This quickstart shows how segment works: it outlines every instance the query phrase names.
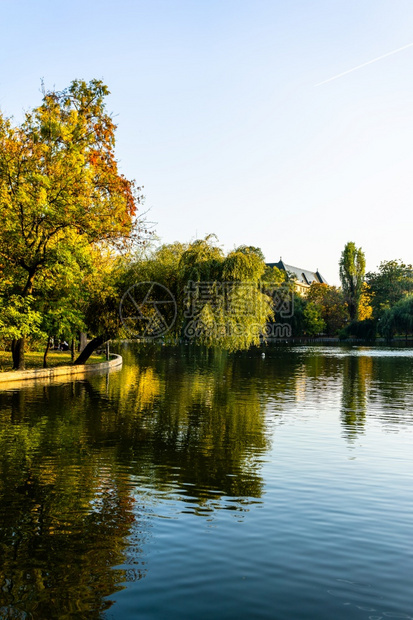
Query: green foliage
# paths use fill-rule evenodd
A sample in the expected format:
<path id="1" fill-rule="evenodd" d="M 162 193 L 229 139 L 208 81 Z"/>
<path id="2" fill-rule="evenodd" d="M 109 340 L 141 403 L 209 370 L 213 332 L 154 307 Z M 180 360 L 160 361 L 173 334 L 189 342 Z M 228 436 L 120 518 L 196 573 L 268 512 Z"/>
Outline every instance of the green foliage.
<path id="1" fill-rule="evenodd" d="M 334 336 L 345 326 L 349 319 L 348 309 L 342 291 L 336 287 L 325 284 L 312 283 L 306 297 L 309 302 L 315 303 L 319 310 L 322 318 L 325 323 L 325 330 L 328 336 Z"/>
<path id="2" fill-rule="evenodd" d="M 177 318 L 174 326 L 164 339 L 169 342 L 176 342 L 181 339 L 211 347 L 217 346 L 226 350 L 244 349 L 260 344 L 267 321 L 273 316 L 271 298 L 262 291 L 262 277 L 265 271 L 265 265 L 257 249 L 246 246 L 241 246 L 225 256 L 212 234 L 203 239 L 199 239 L 189 244 L 173 244 L 161 246 L 149 256 L 128 265 L 123 280 L 124 290 L 138 282 L 157 282 L 168 288 L 177 302 Z"/>
<path id="3" fill-rule="evenodd" d="M 0 216 L 3 224 L 0 230 L 0 288 L 5 300 L 12 295 L 31 298 L 30 309 L 42 314 L 42 328 L 47 332 L 72 332 L 82 328 L 91 274 L 95 271 L 94 261 L 105 247 L 124 248 L 139 238 L 139 225 L 136 218 L 137 206 L 141 200 L 140 189 L 119 172 L 114 150 L 116 126 L 105 108 L 105 99 L 109 93 L 108 89 L 99 79 L 88 82 L 75 80 L 63 91 L 44 92 L 42 104 L 26 114 L 23 124 L 17 126 L 0 114 Z M 2 335 L 20 339 L 36 333 L 38 322 L 32 320 L 21 323 L 10 318 L 13 331 L 3 322 Z M 25 344 L 21 342 L 15 350 L 18 368 L 25 364 L 19 358 Z"/>
<path id="4" fill-rule="evenodd" d="M 373 308 L 373 316 L 377 319 L 381 318 L 384 312 L 394 306 L 400 300 L 413 291 L 413 266 L 405 264 L 400 260 L 382 261 L 377 272 L 370 272 L 366 275 L 366 279 L 369 289 L 371 301 L 370 302 Z"/>
<path id="5" fill-rule="evenodd" d="M 371 318 L 366 320 L 355 321 L 351 322 L 347 327 L 345 331 L 345 337 L 352 337 L 363 340 L 370 341 L 374 340 L 376 337 L 377 322 Z"/>
<path id="6" fill-rule="evenodd" d="M 254 254 L 263 262 L 265 262 L 265 257 L 260 247 L 252 246 L 242 245 L 235 249 L 236 252 L 241 252 L 245 254 Z"/>
<path id="7" fill-rule="evenodd" d="M 274 318 L 274 323 L 279 324 L 286 324 L 290 326 L 291 330 L 291 335 L 294 337 L 306 336 L 306 319 L 304 313 L 307 303 L 305 299 L 294 292 L 294 283 L 290 281 L 284 284 L 290 292 L 291 297 L 293 300 L 293 312 L 291 316 L 285 317 L 280 313 L 276 311 Z"/>
<path id="8" fill-rule="evenodd" d="M 106 340 L 117 338 L 125 335 L 122 331 L 119 313 L 119 302 L 124 290 L 125 271 L 126 267 L 123 258 L 109 255 L 105 257 L 101 255 L 101 261 L 99 265 L 93 273 L 88 285 L 88 300 L 85 305 L 84 314 L 84 320 L 89 332 Z"/>
<path id="9" fill-rule="evenodd" d="M 342 288 L 348 307 L 351 320 L 357 320 L 359 310 L 359 306 L 365 274 L 365 257 L 361 248 L 356 248 L 354 242 L 348 242 L 345 247 L 342 253 L 339 265 L 340 271 L 340 277 Z"/>
<path id="10" fill-rule="evenodd" d="M 181 336 L 181 332 L 184 321 L 184 302 L 183 279 L 181 267 L 181 257 L 188 249 L 189 245 L 177 242 L 170 244 L 165 244 L 144 254 L 140 254 L 127 262 L 123 261 L 118 272 L 118 281 L 119 295 L 118 302 L 129 288 L 140 282 L 156 282 L 164 286 L 169 290 L 176 301 L 178 314 L 173 328 L 166 336 L 167 342 L 176 342 Z M 124 337 L 130 337 L 129 333 L 124 333 Z"/>
<path id="11" fill-rule="evenodd" d="M 42 315 L 41 325 L 43 333 L 60 338 L 67 338 L 79 331 L 85 331 L 84 315 L 80 310 L 70 304 L 70 300 L 63 299 L 59 302 L 49 306 L 48 309 Z"/>
<path id="12" fill-rule="evenodd" d="M 379 324 L 380 333 L 389 340 L 396 334 L 403 334 L 407 335 L 413 332 L 413 294 L 400 300 L 391 308 L 383 312 Z"/>
<path id="13" fill-rule="evenodd" d="M 315 303 L 311 301 L 306 303 L 303 313 L 304 317 L 305 333 L 309 336 L 315 336 L 319 334 L 325 330 L 326 324 L 321 315 L 321 312 L 319 308 Z"/>
<path id="14" fill-rule="evenodd" d="M 7 300 L 0 298 L 0 332 L 2 337 L 6 340 L 16 340 L 20 338 L 26 337 L 31 334 L 37 334 L 41 333 L 40 325 L 42 318 L 41 314 L 32 308 L 33 302 L 33 296 L 28 296 L 24 297 L 17 295 L 11 295 Z"/>
<path id="15" fill-rule="evenodd" d="M 255 252 L 237 249 L 228 254 L 223 263 L 222 268 L 222 277 L 224 281 L 253 282 L 258 283 L 262 277 L 265 271 L 265 265 L 262 258 Z"/>
<path id="16" fill-rule="evenodd" d="M 292 303 L 292 311 L 290 316 L 283 315 L 284 309 L 282 308 L 275 312 L 273 323 L 279 326 L 290 326 L 290 330 L 292 338 L 309 337 L 318 336 L 326 331 L 326 323 L 322 315 L 322 305 L 317 302 L 300 295 L 295 291 L 295 286 L 293 281 L 283 282 L 283 294 L 288 300 L 288 306 Z M 283 333 L 282 329 L 279 333 Z"/>
<path id="17" fill-rule="evenodd" d="M 287 279 L 286 273 L 275 266 L 273 267 L 266 265 L 264 273 L 262 277 L 262 281 L 270 285 L 274 286 L 278 286 L 286 282 L 286 277 Z"/>
<path id="18" fill-rule="evenodd" d="M 190 281 L 197 282 L 210 282 L 220 279 L 222 272 L 222 264 L 224 257 L 222 250 L 214 243 L 215 235 L 209 235 L 204 239 L 200 239 L 192 242 L 182 254 L 179 263 L 179 275 L 182 282 L 186 283 Z"/>

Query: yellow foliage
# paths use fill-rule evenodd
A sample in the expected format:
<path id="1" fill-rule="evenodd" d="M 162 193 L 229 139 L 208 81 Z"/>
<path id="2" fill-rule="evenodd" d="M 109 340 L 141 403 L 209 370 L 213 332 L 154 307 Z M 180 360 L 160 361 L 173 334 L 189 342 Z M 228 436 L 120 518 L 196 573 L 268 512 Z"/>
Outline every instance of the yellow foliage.
<path id="1" fill-rule="evenodd" d="M 360 299 L 358 313 L 358 317 L 359 321 L 363 321 L 372 317 L 373 309 L 371 305 L 371 293 L 369 287 L 367 283 L 363 283 L 362 287 L 362 291 Z"/>

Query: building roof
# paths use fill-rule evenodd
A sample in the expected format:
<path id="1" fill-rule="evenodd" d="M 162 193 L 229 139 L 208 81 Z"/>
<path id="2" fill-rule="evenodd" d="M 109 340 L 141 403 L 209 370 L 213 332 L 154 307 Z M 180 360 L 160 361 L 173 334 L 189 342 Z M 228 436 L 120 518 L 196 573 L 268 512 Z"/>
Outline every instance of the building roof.
<path id="1" fill-rule="evenodd" d="M 314 272 L 289 265 L 286 264 L 281 260 L 275 263 L 265 263 L 271 267 L 276 267 L 281 270 L 290 273 L 299 283 L 310 286 L 313 282 L 318 283 L 328 284 L 324 277 L 320 274 L 318 270 Z"/>

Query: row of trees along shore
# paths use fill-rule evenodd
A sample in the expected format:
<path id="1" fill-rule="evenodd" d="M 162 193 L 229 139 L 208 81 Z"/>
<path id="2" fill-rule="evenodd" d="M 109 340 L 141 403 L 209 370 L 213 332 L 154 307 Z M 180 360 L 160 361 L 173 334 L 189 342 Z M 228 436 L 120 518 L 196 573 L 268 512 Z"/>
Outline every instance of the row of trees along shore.
<path id="1" fill-rule="evenodd" d="M 346 303 L 349 315 L 349 323 L 345 330 L 341 332 L 344 337 L 352 336 L 365 339 L 373 339 L 378 335 L 390 340 L 397 335 L 407 336 L 413 332 L 413 268 L 411 264 L 406 264 L 401 260 L 382 261 L 376 271 L 365 273 L 365 258 L 361 248 L 356 248 L 354 242 L 348 242 L 345 247 L 340 260 L 340 274 L 343 297 Z"/>
<path id="2" fill-rule="evenodd" d="M 400 260 L 382 261 L 376 271 L 365 272 L 365 253 L 353 242 L 347 242 L 339 260 L 339 269 L 341 288 L 324 284 L 312 283 L 304 299 L 295 294 L 295 304 L 293 336 L 319 336 L 340 337 L 340 339 L 356 338 L 364 340 L 374 340 L 378 335 L 390 340 L 397 335 L 407 336 L 413 332 L 413 266 Z"/>
<path id="3" fill-rule="evenodd" d="M 44 91 L 41 105 L 26 113 L 20 126 L 0 113 L 0 344 L 11 352 L 14 369 L 24 369 L 26 348 L 44 348 L 44 367 L 52 336 L 72 341 L 72 351 L 80 333 L 87 332 L 91 339 L 73 362 L 82 365 L 96 349 L 109 339 L 128 337 L 119 315 L 119 303 L 125 291 L 137 282 L 156 281 L 170 290 L 177 303 L 177 319 L 165 339 L 173 344 L 186 338 L 188 322 L 187 282 L 207 283 L 206 293 L 196 292 L 200 320 L 194 339 L 196 343 L 234 350 L 262 344 L 268 325 L 289 324 L 294 337 L 322 335 L 348 337 L 372 338 L 378 333 L 388 338 L 398 333 L 410 334 L 413 329 L 413 268 L 399 260 L 383 262 L 376 272 L 365 273 L 365 253 L 352 242 L 346 244 L 340 260 L 341 287 L 313 283 L 304 297 L 295 293 L 292 275 L 267 266 L 260 248 L 243 245 L 224 255 L 214 235 L 186 244 L 177 242 L 153 249 L 152 234 L 138 210 L 143 202 L 142 188 L 121 174 L 115 155 L 115 123 L 106 109 L 107 87 L 97 79 L 89 83 L 77 79 L 62 91 Z M 274 302 L 274 291 L 278 286 L 294 298 L 293 310 L 288 317 Z M 245 284 L 227 289 L 224 305 L 222 301 L 222 283 Z M 214 325 L 226 326 L 224 330 L 209 329 Z"/>

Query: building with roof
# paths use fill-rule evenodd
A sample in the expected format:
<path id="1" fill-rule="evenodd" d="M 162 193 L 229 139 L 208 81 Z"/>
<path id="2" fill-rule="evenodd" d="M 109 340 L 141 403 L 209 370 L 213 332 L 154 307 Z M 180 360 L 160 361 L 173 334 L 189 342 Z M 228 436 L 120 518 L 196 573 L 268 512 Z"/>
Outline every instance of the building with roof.
<path id="1" fill-rule="evenodd" d="M 301 294 L 305 295 L 312 283 L 328 284 L 324 277 L 320 273 L 318 269 L 314 272 L 289 265 L 283 262 L 281 257 L 280 261 L 275 263 L 265 263 L 270 267 L 276 267 L 280 270 L 286 272 L 288 279 L 294 280 L 296 290 Z"/>

